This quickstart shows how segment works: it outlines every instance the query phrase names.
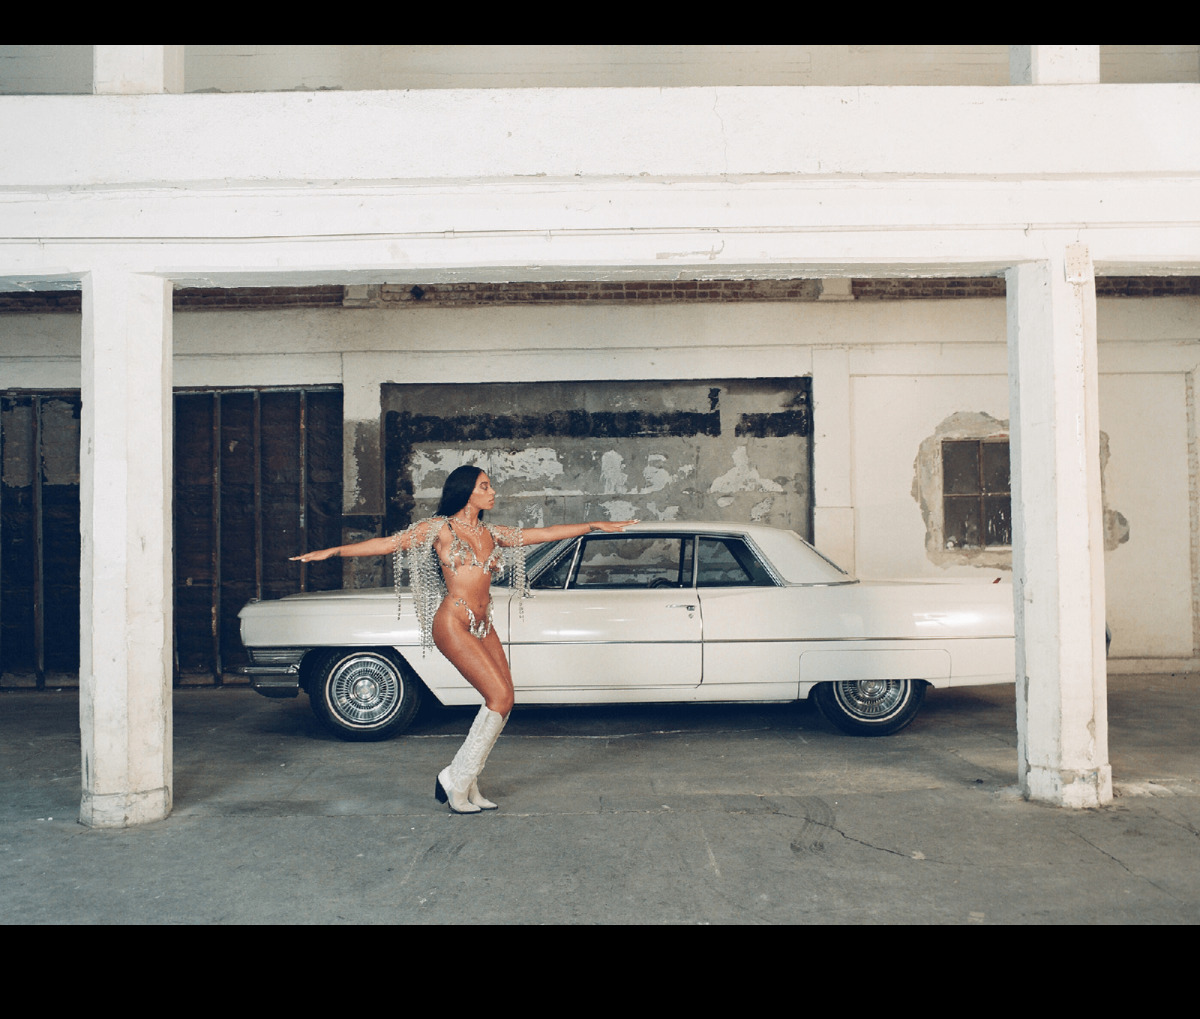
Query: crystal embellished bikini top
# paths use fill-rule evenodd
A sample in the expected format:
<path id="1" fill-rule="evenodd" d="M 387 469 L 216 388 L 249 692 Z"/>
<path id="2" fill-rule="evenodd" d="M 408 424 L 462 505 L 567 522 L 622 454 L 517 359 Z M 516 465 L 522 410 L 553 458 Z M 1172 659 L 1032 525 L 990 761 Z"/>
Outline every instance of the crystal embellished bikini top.
<path id="1" fill-rule="evenodd" d="M 464 568 L 476 567 L 499 579 L 507 568 L 511 570 L 512 585 L 524 598 L 530 596 L 522 528 L 482 524 L 494 541 L 493 549 L 484 562 L 480 560 L 474 548 L 457 534 L 447 518 L 435 516 L 417 522 L 395 535 L 393 559 L 398 618 L 401 610 L 401 583 L 405 554 L 408 558 L 409 581 L 421 634 L 422 654 L 434 647 L 432 628 L 434 615 L 447 593 L 443 568 L 453 574 Z M 435 544 L 443 526 L 450 526 L 452 538 L 445 561 L 438 555 Z M 407 536 L 408 549 L 402 547 Z"/>
<path id="2" fill-rule="evenodd" d="M 481 524 L 481 528 L 489 533 L 493 540 L 493 549 L 485 561 L 480 561 L 475 548 L 460 536 L 452 521 L 447 519 L 452 538 L 446 558 L 441 559 L 442 565 L 455 575 L 461 567 L 474 567 L 498 577 L 502 576 L 505 566 L 503 559 L 503 547 L 495 529 L 487 524 Z"/>

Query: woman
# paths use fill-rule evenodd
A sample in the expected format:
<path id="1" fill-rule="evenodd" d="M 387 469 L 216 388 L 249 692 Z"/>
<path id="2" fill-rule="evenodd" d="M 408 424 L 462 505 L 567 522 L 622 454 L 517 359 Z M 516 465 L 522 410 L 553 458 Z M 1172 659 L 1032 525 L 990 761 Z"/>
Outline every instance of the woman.
<path id="1" fill-rule="evenodd" d="M 527 546 L 581 535 L 593 531 L 618 532 L 636 521 L 598 522 L 527 529 L 484 524 L 482 515 L 495 505 L 495 491 L 487 475 L 479 467 L 463 466 L 452 472 L 446 481 L 435 517 L 422 520 L 392 536 L 307 553 L 291 559 L 302 562 L 320 561 L 335 556 L 395 555 L 397 584 L 405 552 L 409 557 L 410 579 L 424 647 L 434 644 L 485 699 L 466 739 L 449 766 L 438 775 L 434 795 L 456 813 L 475 813 L 497 807 L 480 793 L 477 780 L 513 706 L 515 688 L 500 640 L 493 627 L 490 583 L 508 567 L 513 570 L 514 587 L 525 594 L 524 550 Z"/>

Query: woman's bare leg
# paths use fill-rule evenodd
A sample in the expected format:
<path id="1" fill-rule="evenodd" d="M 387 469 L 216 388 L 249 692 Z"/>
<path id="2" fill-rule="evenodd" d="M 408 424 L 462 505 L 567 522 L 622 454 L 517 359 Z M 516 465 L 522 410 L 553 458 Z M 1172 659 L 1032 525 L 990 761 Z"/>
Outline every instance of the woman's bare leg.
<path id="1" fill-rule="evenodd" d="M 484 698 L 485 704 L 476 717 L 465 741 L 450 766 L 440 773 L 435 790 L 438 799 L 447 801 L 451 810 L 458 813 L 470 813 L 497 807 L 479 792 L 477 779 L 513 705 L 513 684 L 502 646 L 495 631 L 481 641 L 469 632 L 465 611 L 446 600 L 435 616 L 433 627 L 434 640 L 439 649 Z"/>
<path id="2" fill-rule="evenodd" d="M 470 634 L 465 618 L 457 618 L 462 610 L 445 601 L 435 616 L 433 624 L 433 635 L 436 646 L 478 692 L 483 696 L 485 704 L 490 710 L 506 716 L 512 709 L 514 697 L 512 676 L 500 641 L 494 630 L 482 641 Z"/>

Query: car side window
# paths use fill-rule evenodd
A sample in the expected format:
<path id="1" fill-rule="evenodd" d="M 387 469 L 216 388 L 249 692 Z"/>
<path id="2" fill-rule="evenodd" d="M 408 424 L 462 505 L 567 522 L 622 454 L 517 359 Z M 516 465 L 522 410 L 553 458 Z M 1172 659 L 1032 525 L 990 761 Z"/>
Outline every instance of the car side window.
<path id="1" fill-rule="evenodd" d="M 700 537 L 699 542 L 697 584 L 702 587 L 743 586 L 774 586 L 774 582 L 757 557 L 743 541 L 734 538 L 714 537 Z"/>
<path id="2" fill-rule="evenodd" d="M 583 539 L 578 566 L 570 586 L 574 588 L 650 588 L 691 586 L 691 539 L 685 540 L 678 536 L 598 535 Z"/>
<path id="3" fill-rule="evenodd" d="M 554 557 L 549 566 L 540 572 L 530 586 L 536 590 L 562 590 L 566 586 L 569 573 L 574 562 L 576 543 L 571 541 L 563 543 L 563 547 L 553 550 L 550 554 Z"/>

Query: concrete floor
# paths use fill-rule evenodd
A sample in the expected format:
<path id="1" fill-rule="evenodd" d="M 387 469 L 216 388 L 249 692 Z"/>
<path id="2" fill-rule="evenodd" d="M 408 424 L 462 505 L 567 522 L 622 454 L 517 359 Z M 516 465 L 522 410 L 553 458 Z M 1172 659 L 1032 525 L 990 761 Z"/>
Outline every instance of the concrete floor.
<path id="1" fill-rule="evenodd" d="M 328 737 L 316 726 L 305 700 L 268 702 L 243 689 L 188 689 L 175 693 L 175 811 L 168 820 L 135 829 L 103 832 L 80 827 L 77 695 L 73 692 L 0 694 L 0 918 L 6 923 L 949 923 L 1200 923 L 1200 678 L 1158 675 L 1110 679 L 1111 758 L 1119 797 L 1110 809 L 1074 812 L 1026 803 L 1017 796 L 1013 690 L 1007 686 L 931 693 L 915 724 L 896 737 L 860 740 L 838 734 L 809 705 L 517 709 L 489 764 L 482 787 L 502 808 L 482 816 L 452 816 L 431 797 L 434 777 L 462 740 L 473 711 L 427 710 L 410 734 L 383 744 L 346 744 Z"/>

